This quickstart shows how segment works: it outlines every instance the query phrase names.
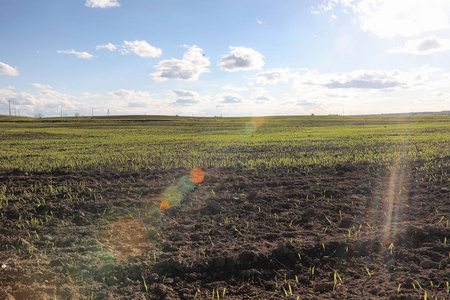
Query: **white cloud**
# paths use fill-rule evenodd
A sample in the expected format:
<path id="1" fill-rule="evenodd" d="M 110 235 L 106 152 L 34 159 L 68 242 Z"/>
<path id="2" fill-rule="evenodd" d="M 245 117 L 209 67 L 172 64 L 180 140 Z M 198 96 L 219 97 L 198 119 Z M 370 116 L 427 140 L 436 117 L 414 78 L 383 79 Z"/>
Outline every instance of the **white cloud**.
<path id="1" fill-rule="evenodd" d="M 89 7 L 98 8 L 105 8 L 116 7 L 120 7 L 120 4 L 116 1 L 118 0 L 87 0 L 85 4 L 85 6 Z"/>
<path id="2" fill-rule="evenodd" d="M 257 102 L 273 100 L 269 93 L 265 88 L 261 87 L 256 87 L 254 88 L 253 89 L 252 98 L 256 100 Z"/>
<path id="3" fill-rule="evenodd" d="M 26 111 L 31 111 L 39 109 L 53 109 L 58 108 L 62 105 L 67 108 L 73 107 L 73 101 L 75 98 L 66 94 L 56 91 L 48 89 L 43 90 L 43 89 L 33 93 L 19 92 L 21 91 L 16 92 L 11 88 L 0 89 L 0 99 L 4 100 L 10 100 L 12 105 L 21 107 Z"/>
<path id="4" fill-rule="evenodd" d="M 338 88 L 345 88 L 368 89 L 382 89 L 398 87 L 402 86 L 404 84 L 399 77 L 399 71 L 390 71 L 390 72 L 374 70 L 357 70 L 349 73 L 339 74 L 332 74 L 324 86 L 331 89 Z"/>
<path id="5" fill-rule="evenodd" d="M 126 55 L 132 53 L 144 58 L 151 57 L 158 57 L 162 55 L 162 50 L 153 46 L 149 45 L 145 40 L 125 41 L 119 46 L 121 55 Z M 111 43 L 96 46 L 96 50 L 105 49 L 109 49 L 107 50 L 114 51 L 119 47 Z"/>
<path id="6" fill-rule="evenodd" d="M 420 0 L 326 0 L 324 4 L 318 7 L 317 10 L 322 12 L 331 10 L 338 5 L 351 8 L 353 12 L 356 16 L 362 29 L 372 33 L 381 38 L 391 38 L 397 36 L 414 36 L 426 32 L 442 30 L 450 28 L 449 18 L 450 14 L 450 1 L 446 0 L 430 0 L 426 1 Z"/>
<path id="7" fill-rule="evenodd" d="M 116 91 L 109 92 L 113 99 L 121 100 L 121 106 L 125 108 L 127 107 L 132 108 L 145 108 L 149 107 L 152 100 L 150 93 L 146 91 L 140 91 L 120 89 Z"/>
<path id="8" fill-rule="evenodd" d="M 204 73 L 209 72 L 207 67 L 211 65 L 210 64 L 209 58 L 204 56 L 202 49 L 194 45 L 194 46 L 188 48 L 187 52 L 183 56 L 181 60 L 173 58 L 169 60 L 165 60 L 161 61 L 155 66 L 156 72 L 150 74 L 155 81 L 164 81 L 169 79 L 178 80 L 182 80 L 189 81 L 198 80 L 200 74 Z"/>
<path id="9" fill-rule="evenodd" d="M 219 97 L 222 100 L 219 102 L 226 104 L 233 104 L 240 103 L 243 101 L 241 95 L 234 93 L 222 93 L 224 94 L 220 94 Z"/>
<path id="10" fill-rule="evenodd" d="M 109 92 L 109 93 L 112 97 L 117 98 L 121 98 L 126 100 L 139 99 L 144 99 L 149 100 L 151 99 L 151 95 L 146 91 L 136 91 L 132 90 L 118 89 L 120 90 Z"/>
<path id="11" fill-rule="evenodd" d="M 45 117 L 56 116 L 60 116 L 60 108 L 63 107 L 63 115 L 73 116 L 76 112 L 82 115 L 91 115 L 93 110 L 94 115 L 106 115 L 108 109 L 111 114 L 142 114 L 146 113 L 157 114 L 172 114 L 173 108 L 171 99 L 162 99 L 154 100 L 151 96 L 149 92 L 143 91 L 129 90 L 121 89 L 104 94 L 94 94 L 87 92 L 82 93 L 78 96 L 70 95 L 54 90 L 41 90 L 31 93 L 19 91 L 12 87 L 0 88 L 0 114 L 8 110 L 8 100 L 11 100 L 11 108 L 15 107 L 20 110 L 20 115 L 34 116 L 38 113 L 42 113 Z"/>
<path id="12" fill-rule="evenodd" d="M 320 106 L 316 101 L 300 100 L 297 103 L 297 105 L 301 106 L 301 107 L 309 109 L 312 108 L 319 108 Z"/>
<path id="13" fill-rule="evenodd" d="M 230 91 L 237 92 L 244 91 L 248 90 L 248 87 L 236 87 L 228 85 L 224 86 L 221 88 L 226 91 Z"/>
<path id="14" fill-rule="evenodd" d="M 302 73 L 298 73 L 294 76 L 291 95 L 297 96 L 303 107 L 305 103 L 316 102 L 321 111 L 315 110 L 316 113 L 326 113 L 341 114 L 345 107 L 345 114 L 378 113 L 407 112 L 412 110 L 419 111 L 435 111 L 448 109 L 442 100 L 442 96 L 436 96 L 438 92 L 445 93 L 449 92 L 448 82 L 450 74 L 440 69 L 425 65 L 421 68 L 409 70 L 360 70 L 344 73 L 320 73 L 316 71 L 306 71 Z"/>
<path id="15" fill-rule="evenodd" d="M 307 71 L 303 74 L 298 73 L 293 76 L 295 85 L 301 84 L 307 86 L 319 86 L 327 88 L 329 90 L 343 89 L 376 90 L 399 89 L 404 89 L 409 88 L 415 85 L 419 85 L 423 79 L 428 78 L 429 74 L 441 71 L 427 67 L 415 71 L 407 72 L 396 70 L 391 70 L 387 71 L 381 70 L 356 70 L 345 73 L 326 73 L 322 74 L 314 71 Z"/>
<path id="16" fill-rule="evenodd" d="M 110 43 L 102 45 L 100 45 L 96 46 L 96 50 L 105 49 L 107 49 L 111 51 L 115 51 L 117 48 L 114 44 Z"/>
<path id="17" fill-rule="evenodd" d="M 6 103 L 11 100 L 11 105 L 33 105 L 37 102 L 33 95 L 26 93 L 20 92 L 16 92 L 14 87 L 8 87 L 4 88 L 0 88 L 0 99 L 2 103 Z"/>
<path id="18" fill-rule="evenodd" d="M 18 76 L 19 74 L 18 70 L 17 69 L 12 67 L 5 63 L 1 62 L 0 63 L 0 76 Z"/>
<path id="19" fill-rule="evenodd" d="M 311 8 L 310 12 L 314 14 L 319 13 L 322 11 L 328 11 L 333 9 L 336 5 L 340 4 L 343 6 L 348 6 L 353 7 L 352 2 L 354 2 L 354 0 L 323 0 L 324 3 L 316 7 L 311 7 Z"/>
<path id="20" fill-rule="evenodd" d="M 71 54 L 75 55 L 79 58 L 84 59 L 93 59 L 91 58 L 95 57 L 87 52 L 78 52 L 72 49 L 73 50 L 57 50 L 57 53 L 64 54 Z"/>
<path id="21" fill-rule="evenodd" d="M 53 108 L 58 106 L 61 105 L 67 108 L 74 108 L 74 104 L 73 100 L 77 99 L 75 97 L 58 91 L 46 89 L 48 90 L 41 90 L 35 93 L 31 94 L 38 99 L 38 103 L 49 108 Z"/>
<path id="22" fill-rule="evenodd" d="M 175 102 L 176 105 L 188 105 L 197 104 L 198 102 L 198 100 L 187 98 L 179 98 L 181 99 L 177 99 Z"/>
<path id="23" fill-rule="evenodd" d="M 204 106 L 207 102 L 208 98 L 207 96 L 200 96 L 200 94 L 196 92 L 188 90 L 176 89 L 171 91 L 172 95 L 178 98 L 174 103 L 176 105 L 184 105 L 184 106 L 197 104 L 201 102 Z"/>
<path id="24" fill-rule="evenodd" d="M 403 47 L 395 48 L 388 51 L 388 52 L 393 53 L 405 53 L 419 55 L 425 55 L 430 54 L 447 51 L 450 51 L 450 39 L 441 39 L 437 37 L 432 35 L 427 37 L 423 39 L 414 39 L 406 41 Z"/>
<path id="25" fill-rule="evenodd" d="M 426 1 L 420 0 L 398 0 L 394 1 L 390 0 L 377 1 L 371 0 L 363 0 L 357 5 L 357 10 L 360 15 L 361 29 L 369 31 L 380 37 L 384 37 L 388 38 L 396 36 L 413 36 L 425 32 L 440 30 L 449 28 L 448 16 L 449 17 L 450 2 L 446 0 L 430 0 Z"/>
<path id="26" fill-rule="evenodd" d="M 28 93 L 22 92 L 18 93 L 14 93 L 11 95 L 9 95 L 8 99 L 6 99 L 11 101 L 11 105 L 31 106 L 32 106 L 37 104 L 38 102 L 34 95 Z"/>
<path id="27" fill-rule="evenodd" d="M 48 90 L 53 88 L 49 85 L 46 85 L 38 83 L 28 83 L 29 86 L 40 89 L 41 90 Z"/>
<path id="28" fill-rule="evenodd" d="M 140 41 L 136 40 L 132 42 L 128 41 L 124 41 L 122 47 L 123 48 L 119 51 L 124 55 L 128 54 L 132 52 L 141 57 L 157 57 L 161 56 L 162 52 L 162 50 L 158 48 L 152 46 L 145 41 L 144 40 Z"/>
<path id="29" fill-rule="evenodd" d="M 257 84 L 273 84 L 282 81 L 286 82 L 291 77 L 290 70 L 289 68 L 275 68 L 277 69 L 273 69 L 261 72 L 256 75 L 255 79 Z"/>
<path id="30" fill-rule="evenodd" d="M 258 70 L 262 68 L 265 64 L 264 60 L 264 56 L 252 49 L 243 47 L 229 47 L 231 50 L 229 54 L 222 57 L 217 65 L 226 71 L 231 72 L 243 70 Z"/>
<path id="31" fill-rule="evenodd" d="M 196 92 L 191 91 L 187 90 L 176 89 L 172 91 L 175 96 L 187 98 L 194 98 L 199 96 L 200 95 Z"/>

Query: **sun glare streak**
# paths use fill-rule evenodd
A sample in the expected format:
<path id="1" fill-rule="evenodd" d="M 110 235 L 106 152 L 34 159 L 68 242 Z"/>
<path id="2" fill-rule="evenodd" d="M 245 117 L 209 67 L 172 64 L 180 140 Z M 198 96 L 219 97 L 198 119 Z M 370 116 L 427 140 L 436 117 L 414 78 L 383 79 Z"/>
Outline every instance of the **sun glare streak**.
<path id="1" fill-rule="evenodd" d="M 380 168 L 379 173 L 375 181 L 374 193 L 367 211 L 367 222 L 373 224 L 379 227 L 379 233 L 374 232 L 371 237 L 372 241 L 372 245 L 377 247 L 380 253 L 387 253 L 389 245 L 395 244 L 398 237 L 399 231 L 404 222 L 410 220 L 412 211 L 408 207 L 410 192 L 413 187 L 410 185 L 411 167 L 411 163 L 408 151 L 408 126 L 406 118 L 399 125 L 398 131 L 395 132 L 396 139 L 391 151 L 392 156 L 390 164 Z"/>
<path id="2" fill-rule="evenodd" d="M 394 155 L 390 169 L 386 194 L 387 207 L 386 208 L 386 216 L 383 227 L 382 242 L 382 249 L 384 252 L 395 237 L 397 233 L 397 227 L 403 220 L 403 209 L 404 195 L 403 190 L 405 186 L 408 175 L 409 163 L 406 150 L 407 141 L 406 132 L 406 124 L 404 121 L 401 125 L 399 138 L 394 151 Z"/>

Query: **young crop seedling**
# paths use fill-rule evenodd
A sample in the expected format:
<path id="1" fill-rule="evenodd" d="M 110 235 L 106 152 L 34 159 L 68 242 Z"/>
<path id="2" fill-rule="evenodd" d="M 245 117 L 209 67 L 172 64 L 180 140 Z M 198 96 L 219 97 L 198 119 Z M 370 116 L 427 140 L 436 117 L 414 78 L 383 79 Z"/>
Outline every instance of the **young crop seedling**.
<path id="1" fill-rule="evenodd" d="M 417 284 L 420 290 L 422 290 L 422 288 L 420 284 L 416 279 L 415 281 Z"/>
<path id="2" fill-rule="evenodd" d="M 338 282 L 338 279 L 341 283 L 342 284 L 343 282 L 340 276 L 337 272 L 336 270 L 334 273 L 334 284 L 333 289 L 334 291 Z"/>
<path id="3" fill-rule="evenodd" d="M 148 295 L 148 289 L 144 276 L 142 276 L 143 282 L 145 289 L 145 290 Z"/>

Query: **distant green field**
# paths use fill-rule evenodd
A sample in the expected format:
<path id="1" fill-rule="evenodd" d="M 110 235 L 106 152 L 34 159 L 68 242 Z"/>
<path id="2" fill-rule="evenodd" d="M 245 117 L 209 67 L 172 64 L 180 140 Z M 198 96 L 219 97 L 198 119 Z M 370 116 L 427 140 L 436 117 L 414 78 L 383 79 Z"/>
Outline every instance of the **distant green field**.
<path id="1" fill-rule="evenodd" d="M 420 160 L 426 165 L 431 165 L 441 158 L 450 155 L 450 116 L 375 116 L 365 117 L 315 116 L 245 118 L 148 117 L 21 119 L 0 118 L 0 168 L 4 170 L 19 169 L 25 171 L 49 171 L 58 169 L 113 171 L 136 171 L 144 169 L 155 169 L 220 167 L 271 168 L 281 166 L 308 168 L 315 166 L 330 166 L 338 164 L 377 163 L 390 163 L 394 160 L 401 159 L 412 161 Z"/>

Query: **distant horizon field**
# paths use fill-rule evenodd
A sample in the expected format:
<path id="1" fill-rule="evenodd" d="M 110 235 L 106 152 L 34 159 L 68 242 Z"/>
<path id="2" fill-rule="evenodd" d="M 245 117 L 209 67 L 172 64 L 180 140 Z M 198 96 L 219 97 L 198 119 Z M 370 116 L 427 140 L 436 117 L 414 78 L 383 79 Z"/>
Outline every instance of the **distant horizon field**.
<path id="1" fill-rule="evenodd" d="M 450 117 L 443 115 L 388 115 L 384 116 L 311 116 L 259 117 L 226 117 L 222 118 L 161 116 L 117 117 L 52 118 L 34 119 L 21 122 L 0 122 L 0 161 L 3 169 L 19 169 L 25 171 L 49 171 L 57 169 L 79 170 L 96 169 L 100 170 L 133 171 L 145 169 L 156 169 L 220 167 L 269 168 L 281 166 L 294 167 L 331 166 L 341 163 L 389 163 L 398 156 L 410 160 L 421 159 L 427 161 L 447 156 L 450 151 Z"/>
<path id="2" fill-rule="evenodd" d="M 208 118 L 240 118 L 263 117 L 297 117 L 320 116 L 330 116 L 353 117 L 387 116 L 418 115 L 450 115 L 450 110 L 443 110 L 439 111 L 427 111 L 413 112 L 415 111 L 407 112 L 390 113 L 362 114 L 314 114 L 280 115 L 259 115 L 237 116 L 229 116 L 215 115 L 215 116 L 181 115 L 148 114 L 125 114 L 103 115 L 77 115 L 51 116 L 47 117 L 43 115 L 41 116 L 21 116 L 4 114 L 0 114 L 0 122 L 15 119 L 13 120 L 30 119 L 35 120 L 56 119 L 72 119 L 81 118 L 104 119 L 113 119 L 120 118 L 118 119 L 128 118 L 132 119 L 137 118 L 158 118 L 165 117 Z"/>

